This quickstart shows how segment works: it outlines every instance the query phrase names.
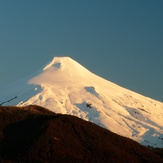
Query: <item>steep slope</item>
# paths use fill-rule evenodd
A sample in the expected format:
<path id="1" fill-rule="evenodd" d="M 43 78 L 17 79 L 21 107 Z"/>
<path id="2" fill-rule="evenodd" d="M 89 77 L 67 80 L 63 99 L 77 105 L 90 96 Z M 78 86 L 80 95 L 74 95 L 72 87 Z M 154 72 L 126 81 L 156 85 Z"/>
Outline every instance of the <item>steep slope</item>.
<path id="1" fill-rule="evenodd" d="M 13 105 L 24 106 L 32 104 L 36 104 L 45 107 L 54 112 L 58 113 L 74 115 L 83 119 L 93 122 L 118 134 L 134 139 L 144 145 L 163 147 L 163 103 L 149 98 L 119 86 L 96 75 L 92 73 L 75 61 L 68 57 L 55 57 L 50 63 L 31 77 L 12 86 L 10 90 L 13 93 L 6 93 L 1 99 L 1 105 Z M 26 80 L 29 83 L 25 84 Z"/>
<path id="2" fill-rule="evenodd" d="M 38 106 L 34 106 L 30 105 L 25 107 L 20 108 L 14 107 L 0 107 L 0 112 L 1 116 L 0 123 L 0 162 L 69 162 L 126 162 L 124 163 L 154 162 L 161 163 L 163 160 L 158 156 L 148 149 L 133 141 L 124 137 L 119 136 L 90 122 L 88 122 L 73 116 L 67 115 L 56 114 Z"/>

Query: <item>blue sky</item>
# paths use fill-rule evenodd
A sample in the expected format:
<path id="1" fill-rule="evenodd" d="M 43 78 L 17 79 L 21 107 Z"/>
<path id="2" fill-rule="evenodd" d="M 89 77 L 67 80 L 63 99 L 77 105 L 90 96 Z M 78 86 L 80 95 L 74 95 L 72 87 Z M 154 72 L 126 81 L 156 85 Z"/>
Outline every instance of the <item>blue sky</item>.
<path id="1" fill-rule="evenodd" d="M 0 87 L 26 76 L 29 75 L 50 61 L 55 56 L 69 56 L 80 63 L 91 71 L 104 78 L 132 90 L 152 98 L 163 101 L 163 14 L 163 0 L 73 0 L 14 0 L 7 0 L 5 1 L 0 1 Z"/>

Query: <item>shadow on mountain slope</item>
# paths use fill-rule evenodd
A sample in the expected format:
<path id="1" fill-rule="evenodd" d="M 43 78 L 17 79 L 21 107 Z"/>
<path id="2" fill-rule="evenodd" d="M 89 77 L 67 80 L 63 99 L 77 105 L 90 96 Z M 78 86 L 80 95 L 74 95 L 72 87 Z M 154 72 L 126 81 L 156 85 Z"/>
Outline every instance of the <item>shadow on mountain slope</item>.
<path id="1" fill-rule="evenodd" d="M 0 107 L 0 162 L 126 162 L 124 163 L 131 162 L 163 162 L 162 158 L 154 154 L 153 152 L 137 143 L 127 138 L 122 137 L 96 125 L 73 116 L 67 115 L 56 114 L 49 111 L 39 106 L 28 106 L 23 108 L 11 107 Z"/>

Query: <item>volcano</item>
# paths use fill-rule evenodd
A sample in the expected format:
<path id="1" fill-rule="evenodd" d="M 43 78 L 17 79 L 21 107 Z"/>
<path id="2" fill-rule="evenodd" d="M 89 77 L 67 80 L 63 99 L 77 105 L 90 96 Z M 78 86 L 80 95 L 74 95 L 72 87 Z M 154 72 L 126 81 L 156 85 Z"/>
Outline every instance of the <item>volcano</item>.
<path id="1" fill-rule="evenodd" d="M 163 147 L 163 103 L 132 91 L 122 87 L 114 83 L 104 79 L 96 75 L 88 70 L 79 63 L 68 57 L 55 57 L 52 61 L 43 68 L 40 69 L 31 76 L 14 83 L 0 90 L 1 94 L 0 101 L 0 106 L 14 105 L 21 106 L 34 105 L 38 105 L 46 108 L 53 112 L 58 113 L 72 115 L 94 123 L 115 133 L 132 139 L 146 146 Z"/>

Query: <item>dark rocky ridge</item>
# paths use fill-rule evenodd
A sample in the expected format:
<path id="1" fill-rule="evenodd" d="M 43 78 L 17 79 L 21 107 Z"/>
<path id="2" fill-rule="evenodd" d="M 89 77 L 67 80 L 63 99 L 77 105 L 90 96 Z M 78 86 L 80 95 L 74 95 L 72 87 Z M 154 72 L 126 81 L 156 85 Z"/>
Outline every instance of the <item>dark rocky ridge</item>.
<path id="1" fill-rule="evenodd" d="M 117 162 L 115 163 L 122 162 L 128 163 L 137 162 L 163 162 L 163 159 L 158 155 L 154 154 L 151 150 L 147 148 L 142 146 L 136 142 L 127 138 L 118 135 L 113 133 L 90 122 L 85 121 L 74 116 L 57 114 L 51 112 L 39 106 L 35 106 L 31 105 L 26 107 L 18 108 L 20 107 L 0 107 L 0 162 L 69 162 Z"/>

